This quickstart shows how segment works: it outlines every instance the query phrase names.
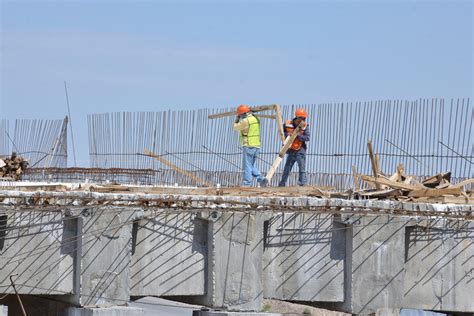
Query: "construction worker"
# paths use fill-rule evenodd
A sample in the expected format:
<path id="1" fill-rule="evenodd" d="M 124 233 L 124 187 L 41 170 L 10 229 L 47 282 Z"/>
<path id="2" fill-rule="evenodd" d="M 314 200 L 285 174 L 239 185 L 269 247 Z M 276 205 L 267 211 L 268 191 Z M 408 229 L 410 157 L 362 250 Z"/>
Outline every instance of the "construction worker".
<path id="1" fill-rule="evenodd" d="M 237 116 L 233 127 L 235 130 L 240 132 L 240 144 L 243 149 L 243 186 L 250 186 L 252 182 L 252 177 L 256 178 L 261 187 L 265 187 L 269 181 L 266 178 L 262 176 L 260 172 L 255 165 L 261 145 L 260 140 L 260 121 L 251 111 L 249 106 L 245 105 L 239 105 L 237 109 Z"/>
<path id="2" fill-rule="evenodd" d="M 303 127 L 299 134 L 293 142 L 287 152 L 287 156 L 282 177 L 278 186 L 282 187 L 285 186 L 291 170 L 296 161 L 298 165 L 299 170 L 298 185 L 302 186 L 306 185 L 307 182 L 305 164 L 306 166 L 306 151 L 307 147 L 306 144 L 310 139 L 310 133 L 306 122 L 307 114 L 304 109 L 297 109 L 295 112 L 295 117 L 291 120 L 285 121 L 284 128 L 285 137 L 293 133 L 298 125 L 302 122 L 304 123 Z"/>

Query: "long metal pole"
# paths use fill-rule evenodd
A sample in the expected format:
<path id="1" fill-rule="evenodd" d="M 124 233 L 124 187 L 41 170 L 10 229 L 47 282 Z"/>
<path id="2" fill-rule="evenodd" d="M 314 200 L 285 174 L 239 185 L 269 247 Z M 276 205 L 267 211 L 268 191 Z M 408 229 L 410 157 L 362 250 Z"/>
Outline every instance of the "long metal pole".
<path id="1" fill-rule="evenodd" d="M 71 134 L 72 145 L 73 149 L 74 165 L 75 166 L 77 166 L 76 156 L 75 151 L 75 147 L 73 133 L 72 123 L 72 119 L 70 111 L 70 107 L 67 88 L 66 81 L 64 81 L 65 92 L 67 104 L 68 114 L 69 118 L 69 122 Z"/>

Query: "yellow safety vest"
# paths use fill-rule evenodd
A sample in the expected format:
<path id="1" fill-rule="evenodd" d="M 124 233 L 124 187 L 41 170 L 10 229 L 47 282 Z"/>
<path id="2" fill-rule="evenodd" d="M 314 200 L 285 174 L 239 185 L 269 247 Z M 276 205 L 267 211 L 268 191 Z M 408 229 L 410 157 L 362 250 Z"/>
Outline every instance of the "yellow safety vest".
<path id="1" fill-rule="evenodd" d="M 255 147 L 260 148 L 261 145 L 260 140 L 260 123 L 258 118 L 252 115 L 248 115 L 246 119 L 248 120 L 249 126 L 248 130 L 247 132 L 241 131 L 240 135 L 240 139 L 242 146 L 245 142 L 244 141 L 245 137 L 247 140 L 247 146 L 250 147 Z"/>

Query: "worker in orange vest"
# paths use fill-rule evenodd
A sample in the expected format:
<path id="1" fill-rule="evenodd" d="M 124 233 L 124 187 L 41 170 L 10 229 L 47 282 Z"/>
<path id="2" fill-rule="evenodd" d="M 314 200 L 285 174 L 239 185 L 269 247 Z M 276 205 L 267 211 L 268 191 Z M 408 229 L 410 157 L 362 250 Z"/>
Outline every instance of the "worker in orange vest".
<path id="1" fill-rule="evenodd" d="M 293 142 L 287 152 L 287 156 L 282 177 L 279 183 L 280 188 L 281 187 L 285 186 L 293 165 L 297 163 L 299 168 L 298 185 L 303 186 L 307 184 L 306 169 L 305 170 L 306 162 L 306 153 L 307 147 L 306 142 L 310 141 L 310 133 L 306 122 L 307 114 L 305 110 L 300 108 L 295 111 L 295 116 L 292 120 L 288 120 L 284 125 L 285 138 L 292 134 L 300 123 L 304 121 L 304 125 L 299 134 Z"/>

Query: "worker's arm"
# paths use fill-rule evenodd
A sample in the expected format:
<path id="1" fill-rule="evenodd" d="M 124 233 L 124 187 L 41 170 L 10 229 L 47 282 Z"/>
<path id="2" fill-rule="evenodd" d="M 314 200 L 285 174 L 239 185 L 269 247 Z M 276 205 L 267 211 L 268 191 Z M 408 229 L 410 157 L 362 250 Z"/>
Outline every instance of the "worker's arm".
<path id="1" fill-rule="evenodd" d="M 249 128 L 249 124 L 247 119 L 243 119 L 238 122 L 239 123 L 234 123 L 233 128 L 237 131 L 242 131 Z"/>
<path id="2" fill-rule="evenodd" d="M 309 128 L 307 125 L 304 131 L 303 129 L 303 133 L 298 135 L 297 137 L 300 141 L 307 142 L 310 140 L 310 133 Z"/>

